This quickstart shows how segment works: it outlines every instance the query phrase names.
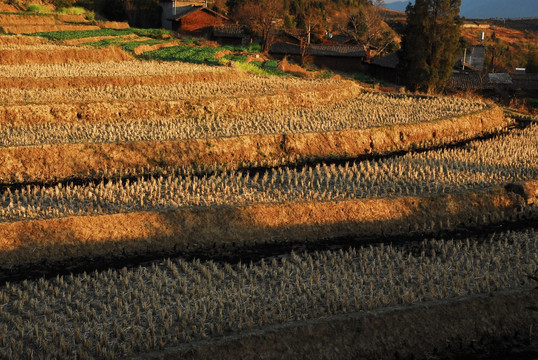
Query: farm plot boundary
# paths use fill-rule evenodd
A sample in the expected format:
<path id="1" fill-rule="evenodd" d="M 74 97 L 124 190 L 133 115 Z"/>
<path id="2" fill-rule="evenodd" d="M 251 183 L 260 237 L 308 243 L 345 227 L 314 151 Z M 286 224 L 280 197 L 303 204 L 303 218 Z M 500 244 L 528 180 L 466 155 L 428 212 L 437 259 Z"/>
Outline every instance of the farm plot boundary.
<path id="1" fill-rule="evenodd" d="M 26 50 L 22 49 L 12 50 L 0 50 L 0 64 L 5 65 L 47 64 L 85 63 L 100 62 L 122 61 L 133 60 L 132 56 L 117 47 L 112 47 L 96 49 L 92 48 L 82 48 L 77 48 L 61 50 Z"/>
<path id="2" fill-rule="evenodd" d="M 59 77 L 37 78 L 33 77 L 13 78 L 0 78 L 0 88 L 38 89 L 65 88 L 74 88 L 106 86 L 154 86 L 167 85 L 177 83 L 203 82 L 214 81 L 235 80 L 245 76 L 244 73 L 237 71 L 197 71 L 199 72 L 171 75 L 158 75 L 126 76 L 64 77 Z"/>
<path id="3" fill-rule="evenodd" d="M 313 133 L 255 135 L 226 138 L 214 138 L 177 141 L 50 145 L 0 148 L 0 181 L 7 183 L 36 182 L 56 181 L 71 178 L 86 178 L 98 176 L 105 170 L 157 168 L 171 166 L 188 166 L 194 164 L 219 164 L 230 165 L 244 163 L 289 162 L 329 158 L 350 158 L 368 154 L 379 154 L 422 147 L 432 143 L 439 145 L 469 139 L 479 135 L 493 132 L 510 124 L 512 120 L 504 117 L 502 110 L 496 106 L 481 112 L 425 123 L 397 125 L 384 127 Z M 26 160 L 33 159 L 32 163 Z"/>
<path id="4" fill-rule="evenodd" d="M 321 105 L 353 98 L 362 93 L 363 89 L 350 83 L 343 83 L 332 88 L 324 87 L 311 88 L 306 91 L 298 90 L 292 93 L 280 93 L 269 95 L 227 98 L 228 97 L 203 98 L 196 100 L 145 100 L 98 102 L 64 103 L 41 104 L 7 105 L 0 107 L 0 123 L 13 124 L 55 123 L 63 122 L 65 123 L 81 121 L 101 121 L 178 116 L 190 116 L 203 115 L 209 113 L 226 113 L 249 112 L 254 109 L 260 111 L 293 106 L 303 106 L 311 104 Z"/>
<path id="5" fill-rule="evenodd" d="M 305 358 L 312 359 L 383 359 L 426 358 L 434 353 L 455 358 L 474 348 L 479 340 L 485 347 L 503 339 L 517 339 L 523 342 L 529 341 L 529 330 L 538 325 L 538 312 L 530 312 L 528 305 L 538 302 L 538 291 L 525 289 L 504 291 L 490 295 L 480 295 L 408 305 L 403 305 L 358 313 L 345 314 L 326 318 L 272 326 L 264 329 L 218 339 L 205 340 L 174 348 L 134 357 L 139 360 L 160 359 L 164 360 L 181 359 L 189 360 L 210 358 L 229 359 L 251 359 L 268 358 L 291 359 Z"/>
<path id="6" fill-rule="evenodd" d="M 318 202 L 187 208 L 154 212 L 121 213 L 110 215 L 71 217 L 4 223 L 0 224 L 0 261 L 4 268 L 45 261 L 54 262 L 76 257 L 108 256 L 113 257 L 145 254 L 153 252 L 184 251 L 215 248 L 224 246 L 251 245 L 276 242 L 312 241 L 347 236 L 369 236 L 383 234 L 433 233 L 440 230 L 464 228 L 473 225 L 486 225 L 509 220 L 519 216 L 536 217 L 536 207 L 538 195 L 538 181 L 534 180 L 519 184 L 494 187 L 485 190 L 458 194 L 432 196 L 350 200 L 337 202 Z"/>

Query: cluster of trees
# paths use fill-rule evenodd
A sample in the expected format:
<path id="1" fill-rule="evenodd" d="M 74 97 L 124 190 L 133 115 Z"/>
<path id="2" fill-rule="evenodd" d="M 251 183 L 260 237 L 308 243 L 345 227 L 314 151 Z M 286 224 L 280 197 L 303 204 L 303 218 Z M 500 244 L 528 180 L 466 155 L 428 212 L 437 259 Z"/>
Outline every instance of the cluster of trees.
<path id="1" fill-rule="evenodd" d="M 99 13 L 107 19 L 113 21 L 128 21 L 131 26 L 142 27 L 153 27 L 157 28 L 161 26 L 161 21 L 160 17 L 161 11 L 159 4 L 159 0 L 55 0 L 53 1 L 74 2 L 77 6 L 81 6 Z"/>
<path id="2" fill-rule="evenodd" d="M 409 4 L 406 9 L 407 23 L 400 50 L 400 71 L 407 86 L 413 90 L 418 90 L 430 93 L 443 91 L 452 72 L 453 67 L 462 48 L 461 33 L 460 27 L 462 22 L 459 16 L 459 10 L 462 0 L 416 0 L 414 5 Z"/>
<path id="3" fill-rule="evenodd" d="M 224 5 L 231 15 L 242 23 L 248 25 L 254 33 L 262 37 L 267 47 L 271 42 L 271 30 L 280 20 L 285 27 L 301 29 L 306 44 L 333 31 L 345 35 L 364 48 L 370 56 L 382 55 L 397 49 L 397 35 L 384 22 L 378 7 L 383 5 L 382 0 L 285 0 L 281 1 L 267 0 L 228 0 Z M 431 93 L 443 91 L 448 81 L 457 58 L 465 46 L 461 36 L 461 27 L 462 21 L 459 15 L 461 0 L 416 0 L 414 5 L 409 4 L 406 10 L 407 22 L 401 43 L 399 71 L 405 84 L 412 90 Z"/>
<path id="4" fill-rule="evenodd" d="M 339 33 L 348 36 L 357 44 L 363 46 L 367 53 L 377 55 L 397 49 L 397 35 L 384 22 L 377 6 L 383 5 L 381 0 L 285 0 L 281 1 L 267 0 L 229 0 L 224 4 L 220 4 L 217 9 L 227 11 L 231 17 L 248 26 L 251 31 L 262 39 L 265 48 L 269 47 L 272 41 L 271 36 L 274 28 L 282 26 L 286 28 L 300 30 L 295 33 L 301 37 L 306 45 L 319 40 L 323 37 L 329 37 L 333 33 Z"/>

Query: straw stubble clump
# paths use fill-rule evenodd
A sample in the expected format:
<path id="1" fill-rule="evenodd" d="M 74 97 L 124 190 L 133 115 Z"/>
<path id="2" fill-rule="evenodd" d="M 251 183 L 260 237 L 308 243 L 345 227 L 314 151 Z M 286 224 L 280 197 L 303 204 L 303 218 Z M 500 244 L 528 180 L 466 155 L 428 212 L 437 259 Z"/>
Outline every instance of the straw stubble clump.
<path id="1" fill-rule="evenodd" d="M 148 141 L 167 141 L 269 134 L 321 132 L 357 129 L 426 122 L 463 115 L 484 110 L 487 105 L 460 99 L 434 99 L 398 98 L 381 94 L 370 93 L 356 94 L 348 99 L 343 92 L 340 96 L 344 99 L 323 104 L 312 102 L 299 107 L 286 106 L 276 107 L 261 111 L 253 108 L 248 111 L 243 111 L 225 106 L 227 99 L 217 100 L 217 96 L 236 96 L 242 86 L 246 92 L 252 79 L 242 81 L 232 80 L 214 82 L 211 87 L 215 92 L 211 93 L 208 85 L 204 86 L 204 95 L 197 95 L 200 87 L 193 85 L 171 85 L 163 87 L 146 87 L 132 88 L 127 91 L 132 95 L 138 91 L 142 101 L 163 99 L 165 93 L 168 98 L 186 99 L 192 96 L 196 98 L 204 96 L 213 97 L 209 104 L 214 102 L 217 112 L 210 111 L 201 116 L 137 119 L 126 121 L 122 118 L 97 122 L 79 121 L 64 123 L 43 123 L 13 126 L 0 124 L 0 146 L 19 146 L 70 143 L 102 143 Z M 127 93 L 103 88 L 100 95 L 118 99 L 130 97 Z M 260 96 L 273 92 L 280 88 L 280 82 L 272 82 L 260 87 Z M 41 101 L 45 101 L 48 96 L 54 96 L 49 89 L 50 95 L 38 94 L 34 95 Z M 3 90 L 6 101 L 11 98 L 8 90 Z M 230 110 L 226 112 L 219 111 L 225 108 Z M 72 96 L 76 96 L 77 89 Z"/>
<path id="2" fill-rule="evenodd" d="M 456 240 L 426 240 L 411 249 L 389 245 L 379 245 L 356 249 L 299 254 L 248 265 L 239 263 L 235 265 L 177 259 L 146 267 L 99 272 L 8 284 L 0 289 L 0 357 L 13 359 L 62 358 L 75 356 L 80 359 L 93 358 L 114 358 L 177 345 L 199 339 L 216 338 L 229 334 L 270 325 L 396 305 L 443 299 L 515 288 L 529 288 L 531 284 L 525 273 L 537 267 L 538 235 L 535 230 L 494 234 L 484 241 L 476 239 Z"/>
<path id="3" fill-rule="evenodd" d="M 54 186 L 27 186 L 18 190 L 7 190 L 0 195 L 0 221 L 9 221 L 81 215 L 108 214 L 122 212 L 165 210 L 196 206 L 245 205 L 268 203 L 321 201 L 338 201 L 363 198 L 377 198 L 403 196 L 424 196 L 462 192 L 515 182 L 533 180 L 538 177 L 538 126 L 532 124 L 529 128 L 484 141 L 475 141 L 460 149 L 448 149 L 409 154 L 399 157 L 342 164 L 321 164 L 299 168 L 282 167 L 253 172 L 233 170 L 211 171 L 202 175 L 192 167 L 167 169 L 167 174 L 125 181 L 111 180 L 85 185 L 61 184 Z"/>
<path id="4" fill-rule="evenodd" d="M 174 62 L 141 61 L 137 60 L 131 60 L 131 61 L 104 63 L 74 64 L 44 64 L 22 65 L 0 65 L 0 81 L 7 79 L 17 79 L 21 81 L 26 78 L 35 78 L 33 79 L 46 78 L 53 83 L 58 78 L 72 77 L 70 78 L 83 77 L 104 77 L 119 76 L 123 77 L 144 76 L 174 75 L 179 74 L 185 75 L 194 72 L 207 72 L 211 73 L 220 72 L 237 72 L 232 69 L 227 67 L 217 67 L 204 65 Z"/>

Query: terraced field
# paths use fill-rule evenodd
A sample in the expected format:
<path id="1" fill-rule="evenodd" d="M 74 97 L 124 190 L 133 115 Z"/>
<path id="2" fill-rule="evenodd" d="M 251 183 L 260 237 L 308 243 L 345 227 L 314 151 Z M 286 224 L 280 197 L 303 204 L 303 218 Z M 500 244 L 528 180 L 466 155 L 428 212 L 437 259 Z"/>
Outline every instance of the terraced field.
<path id="1" fill-rule="evenodd" d="M 365 357 L 392 357 L 400 345 L 401 354 L 424 356 L 439 346 L 439 339 L 428 338 L 429 349 L 417 350 L 393 340 L 385 338 L 386 346 L 375 345 L 375 335 L 361 335 L 364 342 L 349 341 L 341 354 L 330 349 L 351 334 L 346 321 L 368 322 L 371 316 L 396 321 L 389 309 L 434 309 L 483 301 L 502 310 L 474 319 L 468 309 L 460 311 L 474 326 L 456 323 L 441 341 L 458 338 L 471 327 L 468 337 L 490 333 L 500 317 L 515 323 L 502 336 L 538 323 L 537 316 L 524 314 L 526 304 L 517 299 L 536 300 L 529 274 L 538 268 L 536 223 L 538 198 L 538 127 L 536 120 L 511 118 L 495 105 L 482 100 L 379 93 L 340 77 L 307 79 L 246 72 L 239 66 L 145 60 L 117 47 L 92 47 L 79 40 L 115 42 L 142 36 L 128 29 L 116 32 L 44 33 L 40 37 L 0 36 L 0 52 L 24 52 L 33 62 L 7 60 L 0 65 L 0 273 L 0 358 L 114 358 L 147 354 L 167 358 L 204 358 L 215 349 L 221 358 L 257 358 L 271 354 L 269 343 L 292 332 L 297 338 L 284 357 L 295 358 L 314 337 L 328 346 L 311 357 L 346 358 L 358 353 Z M 99 55 L 74 63 L 80 51 L 114 53 L 113 62 Z M 184 44 L 167 47 L 167 55 L 185 52 Z M 95 262 L 105 262 L 108 269 L 87 273 Z M 326 334 L 337 328 L 344 334 L 340 340 Z M 505 295 L 484 300 L 479 296 L 495 292 Z M 236 347 L 238 339 L 257 346 Z M 485 235 L 471 236 L 469 230 L 481 229 Z M 200 46 L 204 57 L 217 53 Z M 41 52 L 52 53 L 39 62 Z M 429 332 L 425 324 L 416 334 Z M 404 322 L 394 328 L 404 333 Z M 65 40 L 60 44 L 44 38 Z M 57 53 L 62 61 L 51 61 Z"/>

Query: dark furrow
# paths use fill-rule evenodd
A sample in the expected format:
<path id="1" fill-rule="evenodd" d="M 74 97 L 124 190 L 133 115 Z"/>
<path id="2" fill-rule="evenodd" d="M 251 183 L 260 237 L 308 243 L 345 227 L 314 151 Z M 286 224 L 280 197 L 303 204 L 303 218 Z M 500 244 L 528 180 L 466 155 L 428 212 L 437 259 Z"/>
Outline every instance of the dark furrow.
<path id="1" fill-rule="evenodd" d="M 196 260 L 235 264 L 240 263 L 256 263 L 262 260 L 285 257 L 292 252 L 296 253 L 359 248 L 384 244 L 390 244 L 419 256 L 423 251 L 428 255 L 429 251 L 420 244 L 423 240 L 431 238 L 463 241 L 471 237 L 478 241 L 486 241 L 491 235 L 508 231 L 519 231 L 527 229 L 538 229 L 538 218 L 524 215 L 518 216 L 515 220 L 484 226 L 462 226 L 453 230 L 443 230 L 435 232 L 416 232 L 397 235 L 386 235 L 382 234 L 366 237 L 358 236 L 350 236 L 312 241 L 294 242 L 261 242 L 254 245 L 215 245 L 210 248 L 199 248 L 186 251 L 163 251 L 118 257 L 91 257 L 73 258 L 59 262 L 43 262 L 5 269 L 0 268 L 0 287 L 7 282 L 16 282 L 44 277 L 51 278 L 61 275 L 78 274 L 111 269 L 133 268 L 140 266 L 149 266 L 153 263 L 159 263 L 169 258 L 182 258 L 188 261 Z"/>
<path id="2" fill-rule="evenodd" d="M 252 176 L 256 174 L 261 174 L 272 169 L 296 169 L 301 170 L 306 167 L 311 167 L 320 164 L 333 165 L 343 165 L 348 162 L 350 165 L 364 161 L 376 161 L 385 159 L 401 157 L 410 154 L 418 154 L 430 151 L 444 150 L 462 148 L 475 141 L 484 141 L 492 139 L 508 134 L 512 131 L 528 127 L 533 122 L 525 119 L 519 119 L 515 124 L 499 131 L 484 134 L 465 140 L 457 141 L 447 144 L 404 150 L 390 152 L 382 154 L 369 154 L 356 157 L 323 158 L 307 159 L 301 159 L 291 164 L 286 164 L 275 166 L 240 166 L 232 171 L 238 172 Z M 91 177 L 72 177 L 57 181 L 34 182 L 0 183 L 0 194 L 10 189 L 11 191 L 20 190 L 28 186 L 52 187 L 61 184 L 62 186 L 73 185 L 81 186 L 90 185 L 96 185 L 102 182 L 121 181 L 124 185 L 127 181 L 132 182 L 139 179 L 146 180 L 156 177 L 162 176 L 165 178 L 173 176 L 178 177 L 196 176 L 200 178 L 214 174 L 219 174 L 230 169 L 220 169 L 213 165 L 205 166 L 201 165 L 194 168 L 187 168 L 171 171 L 166 169 L 162 169 L 152 173 L 144 172 L 134 175 L 120 175 L 108 177 L 101 176 Z"/>

